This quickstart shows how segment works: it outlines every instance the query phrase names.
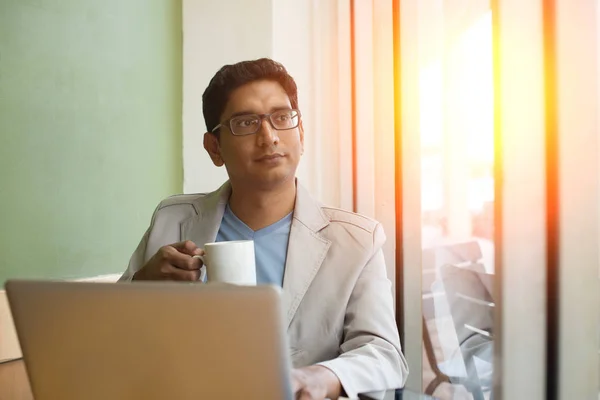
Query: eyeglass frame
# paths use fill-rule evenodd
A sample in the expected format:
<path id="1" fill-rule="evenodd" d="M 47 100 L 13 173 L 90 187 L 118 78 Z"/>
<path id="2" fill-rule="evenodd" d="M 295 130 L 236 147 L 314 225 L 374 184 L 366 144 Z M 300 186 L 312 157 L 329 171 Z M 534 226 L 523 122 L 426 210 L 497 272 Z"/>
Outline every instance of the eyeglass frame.
<path id="1" fill-rule="evenodd" d="M 259 131 L 263 121 L 266 119 L 274 130 L 281 131 L 289 130 L 297 128 L 300 124 L 301 118 L 301 113 L 299 109 L 290 108 L 292 109 L 280 109 L 268 114 L 261 114 L 251 113 L 239 115 L 236 115 L 220 123 L 214 128 L 210 131 L 213 133 L 222 127 L 227 127 L 233 136 L 246 136 L 250 135 L 255 134 Z M 231 121 L 236 118 L 245 116 L 256 116 L 260 119 L 260 123 L 255 131 L 251 133 L 243 134 L 235 134 L 231 126 Z M 275 127 L 271 118 L 272 115 L 282 111 L 294 111 L 297 113 L 298 123 L 296 126 L 290 128 L 280 129 Z"/>

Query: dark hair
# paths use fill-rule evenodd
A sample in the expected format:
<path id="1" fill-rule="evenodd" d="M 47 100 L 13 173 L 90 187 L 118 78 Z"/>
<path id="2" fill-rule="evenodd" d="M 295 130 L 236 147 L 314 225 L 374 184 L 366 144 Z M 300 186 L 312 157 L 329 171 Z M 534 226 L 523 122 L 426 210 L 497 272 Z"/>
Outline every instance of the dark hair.
<path id="1" fill-rule="evenodd" d="M 223 66 L 215 75 L 211 80 L 202 97 L 203 103 L 203 113 L 207 130 L 209 133 L 219 124 L 221 115 L 226 107 L 230 94 L 236 89 L 248 83 L 260 80 L 271 80 L 279 83 L 287 94 L 289 98 L 292 108 L 298 109 L 297 87 L 294 80 L 288 73 L 284 66 L 277 62 L 267 58 L 261 58 L 261 59 L 239 62 L 235 64 Z M 214 133 L 218 135 L 218 130 Z"/>

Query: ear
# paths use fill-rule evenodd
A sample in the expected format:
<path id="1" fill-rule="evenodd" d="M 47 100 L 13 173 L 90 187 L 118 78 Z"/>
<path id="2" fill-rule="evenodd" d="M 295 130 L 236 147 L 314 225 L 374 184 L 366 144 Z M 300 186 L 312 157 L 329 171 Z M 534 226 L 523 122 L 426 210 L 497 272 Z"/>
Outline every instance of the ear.
<path id="1" fill-rule="evenodd" d="M 303 122 L 304 121 L 300 120 L 298 128 L 299 130 L 300 139 L 301 147 L 301 154 L 305 153 L 304 152 L 304 135 Z"/>
<path id="2" fill-rule="evenodd" d="M 220 167 L 224 165 L 224 162 L 222 158 L 220 148 L 220 144 L 218 139 L 216 135 L 212 133 L 206 132 L 203 139 L 203 144 L 205 149 L 208 153 L 215 166 Z"/>

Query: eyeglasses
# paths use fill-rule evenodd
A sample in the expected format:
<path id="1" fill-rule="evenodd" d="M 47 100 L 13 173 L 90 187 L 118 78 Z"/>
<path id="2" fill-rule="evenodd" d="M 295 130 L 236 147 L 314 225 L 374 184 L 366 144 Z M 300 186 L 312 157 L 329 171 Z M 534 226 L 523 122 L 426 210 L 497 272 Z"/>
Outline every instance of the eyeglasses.
<path id="1" fill-rule="evenodd" d="M 228 126 L 232 134 L 237 136 L 241 136 L 253 134 L 257 132 L 262 124 L 263 119 L 268 119 L 272 128 L 276 130 L 288 130 L 298 127 L 301 115 L 299 110 L 295 109 L 287 109 L 283 110 L 279 110 L 269 114 L 248 114 L 236 116 L 224 121 L 211 130 L 212 134 L 221 127 Z"/>

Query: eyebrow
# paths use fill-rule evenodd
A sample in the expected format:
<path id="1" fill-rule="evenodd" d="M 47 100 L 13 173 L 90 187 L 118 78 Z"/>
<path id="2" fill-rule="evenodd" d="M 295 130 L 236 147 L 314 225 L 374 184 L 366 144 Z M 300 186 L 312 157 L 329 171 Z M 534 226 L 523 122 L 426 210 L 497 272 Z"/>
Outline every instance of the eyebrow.
<path id="1" fill-rule="evenodd" d="M 252 114 L 260 115 L 260 113 L 248 110 L 244 110 L 246 111 L 242 111 L 234 113 L 228 119 L 233 118 L 239 116 L 245 115 Z M 279 107 L 274 107 L 270 109 L 269 113 L 272 113 L 277 111 L 286 110 L 290 110 L 293 108 L 290 106 L 283 106 Z"/>

